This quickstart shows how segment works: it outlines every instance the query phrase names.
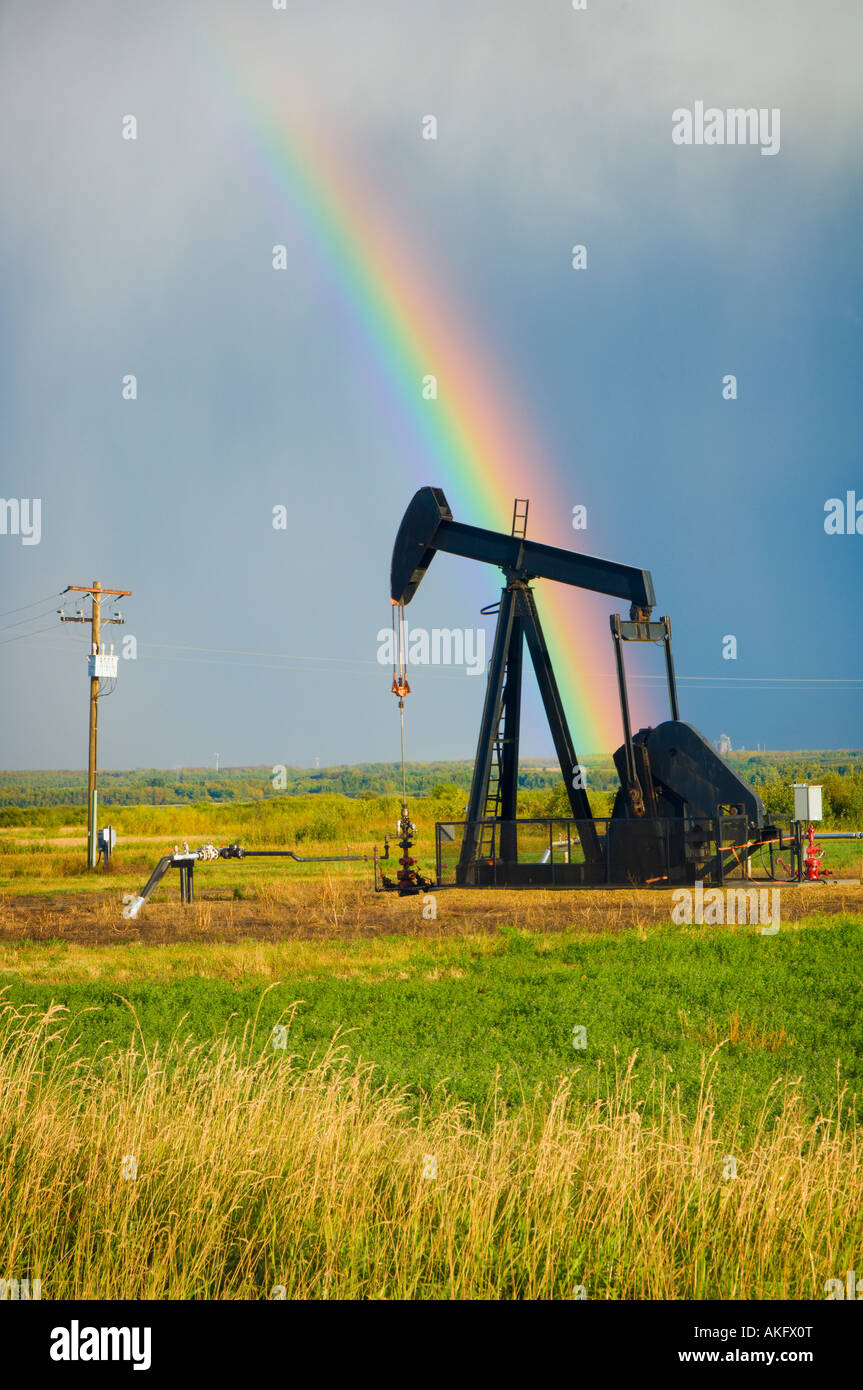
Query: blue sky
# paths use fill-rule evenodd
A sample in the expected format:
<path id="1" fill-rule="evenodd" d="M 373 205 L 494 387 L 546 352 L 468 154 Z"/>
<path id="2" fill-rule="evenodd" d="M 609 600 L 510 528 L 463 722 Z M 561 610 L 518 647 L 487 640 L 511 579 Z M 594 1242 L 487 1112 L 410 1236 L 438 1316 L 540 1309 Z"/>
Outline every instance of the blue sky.
<path id="1" fill-rule="evenodd" d="M 863 489 L 861 454 L 860 84 L 861 12 L 853 3 L 598 3 L 579 14 L 568 3 L 296 4 L 279 13 L 266 1 L 121 6 L 93 1 L 73 12 L 11 2 L 0 15 L 3 320 L 0 330 L 0 496 L 42 498 L 43 534 L 37 546 L 0 534 L 0 767 L 77 767 L 86 764 L 85 628 L 52 626 L 57 591 L 93 579 L 135 591 L 123 608 L 140 648 L 100 710 L 103 767 L 271 763 L 388 761 L 398 755 L 397 714 L 375 639 L 389 619 L 388 567 L 395 527 L 423 471 L 397 427 L 361 329 L 345 310 L 335 273 L 266 176 L 251 112 L 234 85 L 234 73 L 287 92 L 311 129 L 320 127 L 483 348 L 529 434 L 544 442 L 547 466 L 535 485 L 560 499 L 560 531 L 536 539 L 570 545 L 570 502 L 589 505 L 583 548 L 652 569 L 660 610 L 672 615 L 683 715 L 710 737 L 780 748 L 860 746 L 863 669 L 859 631 L 863 535 L 826 536 L 824 502 Z M 408 753 L 418 759 L 472 755 L 484 682 L 428 666 L 412 673 Z M 755 147 L 678 147 L 671 141 L 672 111 L 695 103 L 781 110 L 781 149 L 771 158 Z M 441 556 L 408 612 L 412 625 L 475 628 L 499 576 Z M 542 757 L 551 747 L 532 697 L 522 749 Z M 281 241 L 292 248 L 289 272 L 273 273 L 269 248 Z M 588 270 L 571 270 L 572 243 L 588 245 Z M 419 138 L 425 113 L 438 116 L 438 141 Z M 121 400 L 124 373 L 137 374 L 139 399 Z M 120 139 L 126 112 L 138 117 L 138 141 Z M 738 376 L 738 400 L 721 399 L 724 374 Z M 738 660 L 722 660 L 722 636 L 737 635 Z M 272 506 L 288 506 L 288 529 L 272 530 Z M 457 485 L 446 490 L 458 518 L 466 516 Z"/>

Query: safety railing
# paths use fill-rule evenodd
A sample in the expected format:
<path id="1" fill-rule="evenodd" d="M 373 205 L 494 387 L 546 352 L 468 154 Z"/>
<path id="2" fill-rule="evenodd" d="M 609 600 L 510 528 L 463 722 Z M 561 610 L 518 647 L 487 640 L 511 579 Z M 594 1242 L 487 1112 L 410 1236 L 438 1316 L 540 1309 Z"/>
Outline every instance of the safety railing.
<path id="1" fill-rule="evenodd" d="M 529 818 L 506 821 L 440 822 L 436 825 L 436 869 L 438 886 L 567 886 L 616 884 L 660 887 L 667 884 L 702 881 L 721 884 L 738 880 L 773 882 L 797 881 L 800 876 L 801 851 L 796 823 L 788 816 L 771 816 L 769 825 L 751 835 L 746 817 L 732 815 L 709 818 L 595 818 L 591 820 L 556 818 Z"/>

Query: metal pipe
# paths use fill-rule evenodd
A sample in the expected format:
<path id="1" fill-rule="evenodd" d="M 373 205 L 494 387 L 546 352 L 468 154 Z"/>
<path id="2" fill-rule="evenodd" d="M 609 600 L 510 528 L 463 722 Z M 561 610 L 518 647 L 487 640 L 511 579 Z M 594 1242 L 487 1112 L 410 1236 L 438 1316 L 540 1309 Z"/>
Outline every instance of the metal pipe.
<path id="1" fill-rule="evenodd" d="M 198 850 L 185 849 L 163 857 L 159 862 L 139 895 L 127 899 L 122 915 L 129 920 L 135 920 L 153 891 L 170 868 L 175 867 L 180 870 L 180 890 L 181 902 L 185 904 L 194 902 L 194 864 L 198 861 L 210 861 L 218 858 L 229 859 L 243 859 L 247 857 L 286 857 L 298 862 L 326 863 L 331 862 L 364 861 L 369 856 L 361 855 L 331 856 L 301 856 L 292 851 L 250 851 L 237 844 L 218 849 L 213 846 L 204 846 Z"/>
<path id="2" fill-rule="evenodd" d="M 245 850 L 242 857 L 287 857 L 299 862 L 336 862 L 359 861 L 367 859 L 367 855 L 321 856 L 300 856 L 290 851 L 253 851 Z"/>

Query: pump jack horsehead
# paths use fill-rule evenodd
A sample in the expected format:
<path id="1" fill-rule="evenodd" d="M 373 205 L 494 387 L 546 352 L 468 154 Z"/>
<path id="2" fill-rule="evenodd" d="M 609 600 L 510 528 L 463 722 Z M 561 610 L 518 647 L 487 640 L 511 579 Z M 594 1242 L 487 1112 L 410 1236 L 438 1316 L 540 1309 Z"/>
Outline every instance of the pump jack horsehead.
<path id="1" fill-rule="evenodd" d="M 404 698 L 409 692 L 402 641 L 405 606 L 411 601 L 438 551 L 499 567 L 504 576 L 472 780 L 455 879 L 466 886 L 720 881 L 729 867 L 746 872 L 754 849 L 782 838 L 776 828 L 765 825 L 765 805 L 693 726 L 680 720 L 668 617 L 651 618 L 656 601 L 650 571 L 527 540 L 528 502 L 516 499 L 511 535 L 455 522 L 442 489 L 426 486 L 415 494 L 400 524 L 393 551 L 390 576 L 396 658 L 392 691 L 398 696 L 402 726 L 403 802 L 399 828 L 403 853 L 398 879 L 383 885 L 404 893 L 430 886 L 415 872 L 404 773 Z M 620 783 L 610 818 L 603 824 L 594 818 L 582 780 L 572 775 L 579 765 L 543 632 L 532 584 L 540 578 L 629 601 L 629 618 L 610 614 L 624 740 L 613 756 Z M 570 804 L 580 862 L 533 862 L 520 857 L 517 809 L 519 737 L 523 652 L 527 645 Z M 624 658 L 625 642 L 659 643 L 663 645 L 671 719 L 632 733 Z"/>

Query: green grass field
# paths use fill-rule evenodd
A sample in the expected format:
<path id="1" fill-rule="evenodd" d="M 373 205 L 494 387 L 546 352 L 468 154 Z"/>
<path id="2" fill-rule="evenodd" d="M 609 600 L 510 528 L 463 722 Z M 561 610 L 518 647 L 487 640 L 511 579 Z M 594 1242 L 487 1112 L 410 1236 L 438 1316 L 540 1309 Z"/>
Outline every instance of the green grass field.
<path id="1" fill-rule="evenodd" d="M 392 820 L 394 802 L 304 798 L 265 807 L 119 808 L 120 848 L 111 874 L 85 874 L 81 826 L 59 822 L 6 826 L 0 842 L 0 1267 L 18 1278 L 42 1279 L 44 1298 L 269 1298 L 279 1289 L 296 1298 L 571 1298 L 577 1285 L 591 1298 L 820 1298 L 827 1279 L 859 1266 L 863 1219 L 860 1159 L 863 919 L 857 845 L 848 847 L 849 882 L 783 889 L 781 931 L 764 936 L 757 925 L 672 926 L 668 893 L 627 890 L 562 893 L 441 891 L 436 918 L 424 921 L 421 901 L 372 893 L 369 864 L 321 866 L 222 862 L 200 868 L 194 908 L 179 907 L 176 880 L 166 880 L 138 923 L 121 919 L 122 892 L 137 891 L 158 857 L 176 841 L 295 845 L 304 852 L 368 851 Z M 421 836 L 452 811 L 445 793 L 415 811 Z"/>
<path id="2" fill-rule="evenodd" d="M 451 1097 L 482 1107 L 493 1084 L 511 1101 L 569 1077 L 574 1094 L 588 1096 L 637 1050 L 636 1095 L 647 1094 L 652 1078 L 665 1075 L 679 1088 L 684 1111 L 697 1104 L 703 1054 L 722 1045 L 714 1092 L 720 1114 L 739 1104 L 743 1117 L 755 1115 L 776 1081 L 795 1081 L 810 1112 L 829 1106 L 838 1085 L 860 1092 L 863 1072 L 863 1002 L 860 985 L 863 917 L 833 916 L 788 926 L 775 937 L 763 937 L 756 928 L 670 927 L 587 938 L 572 930 L 554 934 L 511 930 L 473 938 L 248 944 L 97 947 L 25 943 L 0 947 L 0 976 L 8 1002 L 44 1009 L 56 1002 L 70 1009 L 83 1050 L 91 1054 L 106 1043 L 126 1047 L 138 1035 L 148 1047 L 166 1047 L 175 1033 L 201 1043 L 220 1035 L 238 1038 L 254 1018 L 264 1046 L 273 1026 L 291 1012 L 290 1050 L 305 1062 L 321 1056 L 338 1030 L 351 1058 L 373 1063 L 376 1076 L 419 1094 L 443 1087 Z M 586 1029 L 586 1048 L 573 1046 L 573 1028 Z"/>
<path id="3" fill-rule="evenodd" d="M 579 1287 L 591 1298 L 818 1298 L 828 1278 L 855 1266 L 863 1233 L 859 1154 L 861 916 L 812 917 L 766 939 L 750 929 L 663 928 L 610 935 L 508 931 L 458 939 L 76 947 L 65 942 L 3 944 L 0 1039 L 0 1262 L 19 1277 L 40 1278 L 47 1298 L 571 1298 Z M 288 1028 L 284 1049 L 274 1045 L 274 1024 Z M 573 1047 L 574 1026 L 586 1029 L 584 1048 Z"/>

